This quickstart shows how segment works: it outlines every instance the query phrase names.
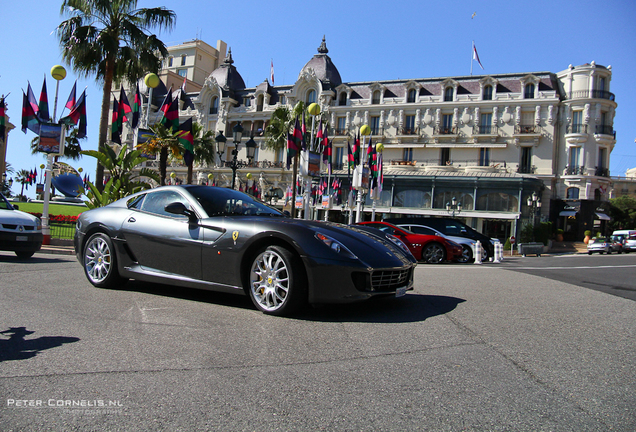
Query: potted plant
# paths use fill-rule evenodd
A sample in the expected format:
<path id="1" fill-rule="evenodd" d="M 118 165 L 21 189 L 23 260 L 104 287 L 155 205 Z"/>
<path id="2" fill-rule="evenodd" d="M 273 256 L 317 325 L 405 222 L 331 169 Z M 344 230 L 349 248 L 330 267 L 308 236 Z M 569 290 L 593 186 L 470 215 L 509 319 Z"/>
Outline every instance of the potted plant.
<path id="1" fill-rule="evenodd" d="M 588 244 L 592 234 L 591 230 L 587 230 L 585 231 L 584 232 L 584 237 L 585 235 L 583 242 L 586 244 Z"/>
<path id="2" fill-rule="evenodd" d="M 564 230 L 562 229 L 557 229 L 556 232 L 556 241 L 558 242 L 562 242 L 563 240 L 563 236 Z"/>

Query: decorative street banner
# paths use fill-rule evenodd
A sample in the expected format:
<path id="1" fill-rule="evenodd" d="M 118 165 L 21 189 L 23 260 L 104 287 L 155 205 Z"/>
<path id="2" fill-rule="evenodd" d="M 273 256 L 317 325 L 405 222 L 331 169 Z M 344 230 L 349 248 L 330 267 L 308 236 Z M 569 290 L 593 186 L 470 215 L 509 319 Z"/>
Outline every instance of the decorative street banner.
<path id="1" fill-rule="evenodd" d="M 45 153 L 51 153 L 60 155 L 64 155 L 64 138 L 62 125 L 51 123 L 41 123 L 40 128 L 38 151 Z"/>

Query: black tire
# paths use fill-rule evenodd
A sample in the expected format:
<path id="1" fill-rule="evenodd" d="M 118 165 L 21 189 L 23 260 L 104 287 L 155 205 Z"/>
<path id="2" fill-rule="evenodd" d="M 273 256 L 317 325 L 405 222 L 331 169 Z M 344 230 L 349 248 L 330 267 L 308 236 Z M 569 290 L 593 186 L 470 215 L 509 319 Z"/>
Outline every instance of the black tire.
<path id="1" fill-rule="evenodd" d="M 592 255 L 593 252 L 589 251 L 588 254 L 588 255 Z"/>
<path id="2" fill-rule="evenodd" d="M 604 254 L 604 251 L 599 251 L 599 254 L 602 254 L 600 255 Z"/>
<path id="3" fill-rule="evenodd" d="M 473 255 L 472 248 L 468 245 L 463 244 L 462 247 L 462 254 L 457 260 L 457 262 L 462 263 L 468 263 L 472 261 L 473 257 Z"/>
<path id="4" fill-rule="evenodd" d="M 430 243 L 423 249 L 422 254 L 422 261 L 428 264 L 438 264 L 444 262 L 446 258 L 446 252 L 444 247 L 442 244 L 434 242 L 435 243 Z"/>
<path id="5" fill-rule="evenodd" d="M 98 232 L 93 234 L 88 240 L 83 248 L 82 259 L 82 263 L 86 277 L 92 285 L 102 288 L 113 288 L 124 284 L 127 280 L 119 275 L 117 267 L 117 257 L 111 240 L 106 234 Z"/>
<path id="6" fill-rule="evenodd" d="M 611 253 L 611 249 L 608 249 L 607 252 L 608 255 L 612 254 Z"/>
<path id="7" fill-rule="evenodd" d="M 253 259 L 249 269 L 248 280 L 248 292 L 255 306 L 261 311 L 267 314 L 279 316 L 288 315 L 296 311 L 307 302 L 307 283 L 300 260 L 286 248 L 279 246 L 269 246 L 257 252 Z"/>
<path id="8" fill-rule="evenodd" d="M 35 251 L 16 251 L 15 253 L 19 259 L 26 259 L 30 258 L 34 255 Z"/>

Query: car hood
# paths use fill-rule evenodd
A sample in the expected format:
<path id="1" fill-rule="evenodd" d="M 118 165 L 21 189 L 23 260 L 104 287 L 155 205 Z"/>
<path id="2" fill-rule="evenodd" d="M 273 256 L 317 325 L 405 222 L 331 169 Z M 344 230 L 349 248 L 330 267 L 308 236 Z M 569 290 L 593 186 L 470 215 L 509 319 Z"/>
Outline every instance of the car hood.
<path id="1" fill-rule="evenodd" d="M 18 225 L 37 226 L 39 221 L 37 217 L 27 213 L 17 210 L 0 210 L 0 223 L 5 224 Z"/>

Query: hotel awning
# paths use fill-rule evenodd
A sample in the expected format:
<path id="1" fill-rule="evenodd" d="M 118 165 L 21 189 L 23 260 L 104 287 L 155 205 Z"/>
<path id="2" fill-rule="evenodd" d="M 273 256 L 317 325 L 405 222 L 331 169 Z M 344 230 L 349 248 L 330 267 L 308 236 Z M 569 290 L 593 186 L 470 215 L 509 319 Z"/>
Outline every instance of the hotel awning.
<path id="1" fill-rule="evenodd" d="M 572 216 L 575 217 L 577 213 L 576 211 L 570 210 L 564 210 L 559 213 L 559 216 L 568 217 Z"/>
<path id="2" fill-rule="evenodd" d="M 609 216 L 604 213 L 601 213 L 597 212 L 595 213 L 598 219 L 608 221 L 611 219 Z"/>

